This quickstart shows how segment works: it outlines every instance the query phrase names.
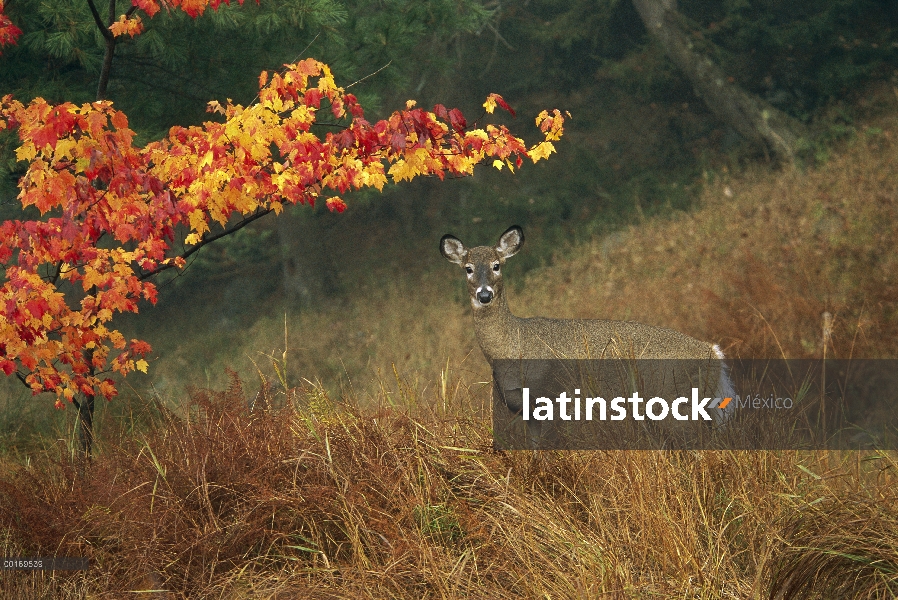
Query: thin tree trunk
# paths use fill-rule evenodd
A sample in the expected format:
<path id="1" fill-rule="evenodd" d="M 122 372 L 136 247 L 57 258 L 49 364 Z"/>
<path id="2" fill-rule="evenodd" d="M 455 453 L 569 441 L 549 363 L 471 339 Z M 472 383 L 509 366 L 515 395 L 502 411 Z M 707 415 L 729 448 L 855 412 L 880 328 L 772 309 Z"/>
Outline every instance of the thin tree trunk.
<path id="1" fill-rule="evenodd" d="M 115 21 L 116 11 L 116 0 L 109 0 L 108 14 L 107 23 L 104 23 L 95 5 L 93 0 L 87 0 L 90 9 L 96 24 L 105 41 L 105 52 L 97 90 L 96 100 L 102 100 L 106 99 L 107 89 L 115 51 L 116 41 L 109 28 Z M 127 14 L 130 15 L 131 11 Z"/>
<path id="2" fill-rule="evenodd" d="M 116 0 L 109 0 L 108 9 L 107 24 L 104 23 L 93 0 L 86 0 L 90 9 L 96 25 L 105 40 L 105 53 L 97 90 L 96 100 L 105 100 L 115 51 L 116 41 L 109 28 L 115 22 L 116 14 Z M 73 402 L 78 410 L 78 434 L 83 466 L 92 458 L 93 436 L 93 417 L 95 405 L 95 396 L 82 393 L 80 402 Z M 91 364 L 89 373 L 92 377 L 96 373 L 92 363 L 93 355 L 93 350 L 89 350 L 87 355 Z M 90 293 L 95 295 L 97 290 L 93 288 Z"/>
<path id="3" fill-rule="evenodd" d="M 93 424 L 92 420 L 94 411 L 94 396 L 84 395 L 80 403 L 77 403 L 79 424 L 78 435 L 82 458 L 86 461 L 90 460 L 92 456 L 93 432 Z"/>
<path id="4" fill-rule="evenodd" d="M 746 139 L 781 161 L 789 162 L 793 161 L 799 140 L 805 133 L 805 128 L 800 122 L 761 99 L 730 82 L 719 66 L 709 59 L 695 51 L 681 16 L 677 11 L 676 0 L 631 0 L 651 36 L 659 42 L 669 58 L 686 76 L 692 84 L 696 94 L 720 120 L 729 125 Z"/>
<path id="5" fill-rule="evenodd" d="M 96 98 L 98 100 L 105 100 L 106 98 L 108 83 L 114 55 L 116 43 L 114 38 L 106 39 L 106 49 L 98 86 Z"/>
<path id="6" fill-rule="evenodd" d="M 95 405 L 95 395 L 79 394 L 81 401 L 73 400 L 73 403 L 78 411 L 78 435 L 82 466 L 86 465 L 92 458 L 92 450 L 94 437 L 93 432 L 93 417 Z M 87 350 L 87 359 L 90 364 L 89 375 L 94 377 L 96 370 L 93 364 L 94 349 Z M 97 293 L 94 288 L 91 293 Z"/>

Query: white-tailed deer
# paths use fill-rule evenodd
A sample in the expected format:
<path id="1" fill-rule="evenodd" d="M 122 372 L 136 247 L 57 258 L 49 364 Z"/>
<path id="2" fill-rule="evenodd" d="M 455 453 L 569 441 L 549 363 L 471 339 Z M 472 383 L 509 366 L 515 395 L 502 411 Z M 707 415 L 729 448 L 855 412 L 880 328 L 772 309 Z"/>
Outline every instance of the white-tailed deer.
<path id="1" fill-rule="evenodd" d="M 497 364 L 507 361 L 538 359 L 671 359 L 707 361 L 715 370 L 711 389 L 716 391 L 720 398 L 733 395 L 722 353 L 719 346 L 700 341 L 670 329 L 635 322 L 585 319 L 521 318 L 514 315 L 509 309 L 502 277 L 502 265 L 520 250 L 524 242 L 523 230 L 514 225 L 502 234 L 496 246 L 481 246 L 468 248 L 454 236 L 445 234 L 440 241 L 440 251 L 446 259 L 465 269 L 473 313 L 475 334 L 484 355 L 493 369 L 494 393 L 501 401 L 494 403 L 494 411 L 503 404 L 515 415 L 522 410 L 520 382 L 497 373 Z M 714 416 L 717 422 L 728 416 L 722 410 Z"/>

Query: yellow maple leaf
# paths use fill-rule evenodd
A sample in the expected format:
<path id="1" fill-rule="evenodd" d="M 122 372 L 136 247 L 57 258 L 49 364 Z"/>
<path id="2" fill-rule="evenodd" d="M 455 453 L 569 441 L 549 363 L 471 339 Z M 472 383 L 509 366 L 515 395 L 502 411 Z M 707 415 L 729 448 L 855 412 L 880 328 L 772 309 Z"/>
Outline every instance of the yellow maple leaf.
<path id="1" fill-rule="evenodd" d="M 213 159 L 213 152 L 210 150 L 205 153 L 203 158 L 200 162 L 198 166 L 201 168 L 212 163 Z"/>
<path id="2" fill-rule="evenodd" d="M 109 331 L 106 327 L 99 326 L 94 329 L 100 335 L 108 334 L 108 339 L 113 346 L 120 349 L 124 348 L 126 343 L 123 335 L 119 331 L 115 330 Z"/>
<path id="3" fill-rule="evenodd" d="M 328 65 L 322 63 L 320 64 L 321 70 L 321 75 L 318 84 L 318 90 L 325 94 L 330 91 L 342 91 L 342 88 L 337 87 L 330 69 Z"/>
<path id="4" fill-rule="evenodd" d="M 109 29 L 113 35 L 117 37 L 126 34 L 130 35 L 132 37 L 142 32 L 143 28 L 139 15 L 128 19 L 124 14 L 119 17 L 118 21 L 109 26 Z"/>
<path id="5" fill-rule="evenodd" d="M 381 192 L 387 181 L 383 171 L 383 167 L 380 163 L 378 163 L 367 166 L 361 173 L 361 185 L 374 187 Z"/>
<path id="6" fill-rule="evenodd" d="M 534 163 L 541 159 L 547 159 L 551 153 L 555 151 L 554 145 L 551 142 L 545 141 L 538 144 L 529 150 L 528 154 Z"/>
<path id="7" fill-rule="evenodd" d="M 407 161 L 399 159 L 389 169 L 388 174 L 393 177 L 395 183 L 405 180 L 412 180 L 418 173 L 417 169 Z"/>
<path id="8" fill-rule="evenodd" d="M 199 235 L 200 235 L 209 229 L 204 212 L 200 208 L 191 212 L 189 216 L 190 227 Z"/>
<path id="9" fill-rule="evenodd" d="M 17 160 L 22 161 L 30 161 L 36 156 L 37 150 L 32 142 L 27 142 L 15 150 Z"/>
<path id="10" fill-rule="evenodd" d="M 70 138 L 65 138 L 58 140 L 54 152 L 54 160 L 59 161 L 72 158 L 72 152 L 77 145 L 76 141 Z"/>
<path id="11" fill-rule="evenodd" d="M 135 363 L 135 368 L 140 371 L 144 373 L 147 373 L 148 368 L 148 364 L 146 360 L 142 359 L 138 359 Z"/>

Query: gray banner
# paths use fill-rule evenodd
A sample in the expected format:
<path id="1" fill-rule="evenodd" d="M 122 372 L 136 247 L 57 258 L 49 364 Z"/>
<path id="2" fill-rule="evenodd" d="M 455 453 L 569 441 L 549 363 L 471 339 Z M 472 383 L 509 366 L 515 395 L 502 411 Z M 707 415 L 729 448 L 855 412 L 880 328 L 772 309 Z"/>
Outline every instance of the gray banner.
<path id="1" fill-rule="evenodd" d="M 493 363 L 493 421 L 495 445 L 500 449 L 634 449 L 721 449 L 744 450 L 807 449 L 898 449 L 898 360 L 855 359 L 851 360 L 680 360 L 610 359 L 606 360 L 504 360 Z"/>

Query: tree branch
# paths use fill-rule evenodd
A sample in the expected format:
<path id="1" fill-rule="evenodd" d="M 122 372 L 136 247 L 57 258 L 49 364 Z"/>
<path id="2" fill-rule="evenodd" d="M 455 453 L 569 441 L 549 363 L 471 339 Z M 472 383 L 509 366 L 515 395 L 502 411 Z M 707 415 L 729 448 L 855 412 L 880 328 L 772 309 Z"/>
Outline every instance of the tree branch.
<path id="1" fill-rule="evenodd" d="M 15 374 L 18 380 L 24 385 L 30 389 L 30 385 L 28 384 L 24 375 L 23 375 L 18 371 L 16 371 Z"/>
<path id="2" fill-rule="evenodd" d="M 217 240 L 232 234 L 254 221 L 272 212 L 274 208 L 269 208 L 255 213 L 249 217 L 245 218 L 230 228 L 211 236 L 204 235 L 202 240 L 179 257 L 185 259 L 197 252 L 204 246 Z M 167 263 L 140 275 L 139 279 L 143 281 L 161 272 L 176 266 L 172 263 Z"/>
<path id="3" fill-rule="evenodd" d="M 99 80 L 96 100 L 105 100 L 115 51 L 116 41 L 114 36 L 108 28 L 115 22 L 116 0 L 109 0 L 109 9 L 108 24 L 104 26 L 92 0 L 87 0 L 90 6 L 97 24 L 106 41 L 106 48 L 104 56 L 103 64 Z"/>
<path id="4" fill-rule="evenodd" d="M 95 5 L 93 0 L 87 0 L 87 1 L 95 22 L 101 34 L 107 42 L 113 39 L 113 35 L 106 25 L 103 24 L 102 19 Z"/>

